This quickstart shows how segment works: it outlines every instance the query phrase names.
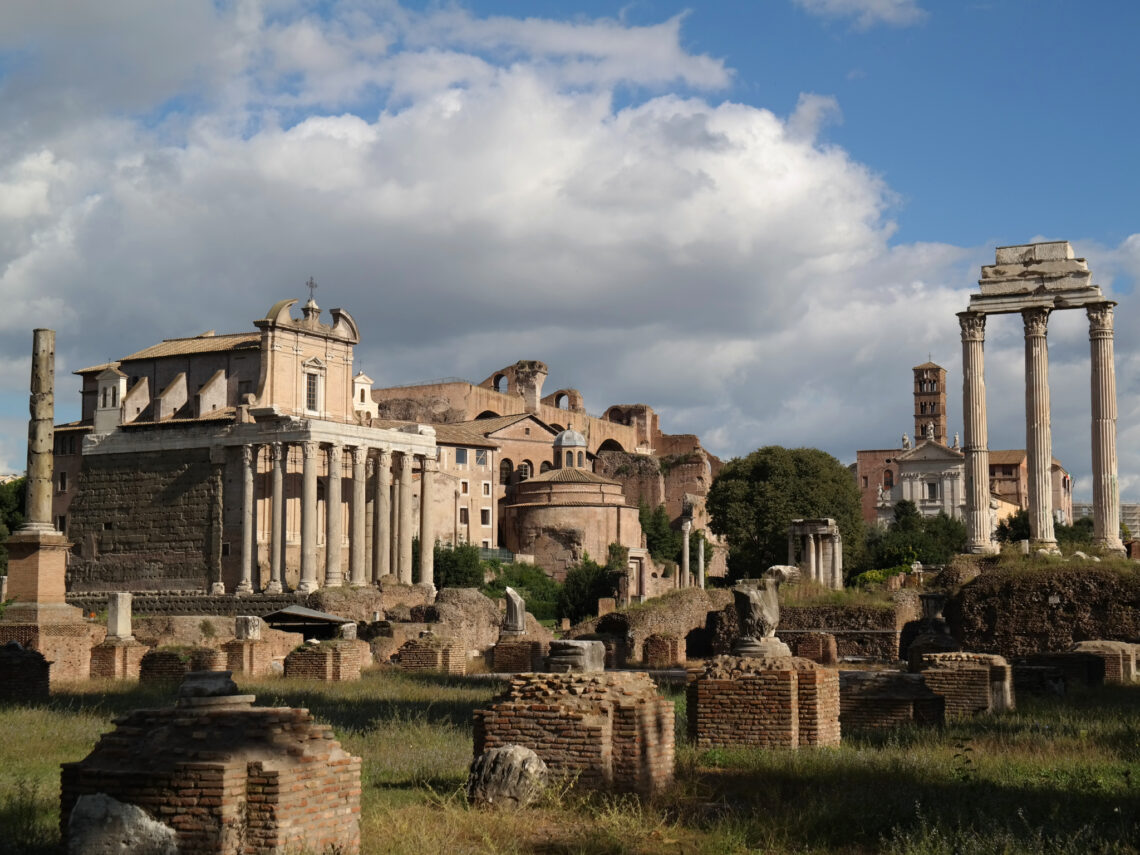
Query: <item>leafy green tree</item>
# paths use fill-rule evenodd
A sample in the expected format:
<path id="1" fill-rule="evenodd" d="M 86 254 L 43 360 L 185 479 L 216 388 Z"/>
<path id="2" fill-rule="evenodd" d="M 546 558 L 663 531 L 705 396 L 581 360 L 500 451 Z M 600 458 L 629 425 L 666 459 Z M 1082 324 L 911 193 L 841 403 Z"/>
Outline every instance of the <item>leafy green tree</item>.
<path id="1" fill-rule="evenodd" d="M 844 560 L 849 567 L 859 567 L 864 559 L 864 531 L 859 492 L 849 470 L 834 457 L 818 449 L 805 448 L 789 449 L 778 446 L 766 446 L 744 457 L 731 460 L 724 466 L 711 486 L 706 503 L 711 516 L 710 530 L 725 537 L 729 546 L 728 567 L 731 579 L 754 575 L 774 564 L 786 563 L 787 557 L 788 528 L 792 519 L 830 517 L 836 520 L 843 538 Z"/>
<path id="2" fill-rule="evenodd" d="M 1002 543 L 1012 543 L 1022 540 L 1027 540 L 1031 538 L 1029 516 L 1027 509 L 1020 509 L 999 523 L 996 530 L 996 539 Z"/>
<path id="3" fill-rule="evenodd" d="M 885 529 L 875 529 L 868 535 L 867 544 L 870 565 L 875 569 L 893 568 L 902 565 L 909 565 L 917 561 L 926 564 L 943 564 L 965 549 L 967 534 L 965 524 L 942 513 L 934 517 L 923 518 L 914 503 L 904 499 L 895 505 L 893 522 Z"/>
<path id="4" fill-rule="evenodd" d="M 655 561 L 677 561 L 680 556 L 683 536 L 681 532 L 673 529 L 665 504 L 652 508 L 644 501 L 639 504 L 639 520 L 646 539 L 646 547 Z"/>
<path id="5" fill-rule="evenodd" d="M 616 596 L 620 573 L 598 564 L 585 555 L 580 563 L 569 568 L 558 597 L 557 612 L 559 618 L 568 618 L 575 623 L 597 614 L 597 602 L 599 598 Z"/>
<path id="6" fill-rule="evenodd" d="M 7 552 L 4 544 L 8 536 L 25 522 L 26 484 L 26 478 L 19 478 L 4 484 L 0 484 L 0 576 L 7 572 Z"/>
<path id="7" fill-rule="evenodd" d="M 473 545 L 458 545 L 453 548 L 436 543 L 434 550 L 434 571 L 436 588 L 457 588 L 461 587 L 480 588 L 484 582 L 484 566 L 480 556 L 479 548 Z M 419 553 L 414 551 L 414 555 Z"/>
<path id="8" fill-rule="evenodd" d="M 501 598 L 505 596 L 505 589 L 509 586 L 516 590 L 525 601 L 527 610 L 539 620 L 550 620 L 556 617 L 558 596 L 562 586 L 538 567 L 533 565 L 513 563 L 499 566 L 496 562 L 489 562 L 488 565 L 497 572 L 493 579 L 482 587 L 482 593 L 493 598 Z"/>

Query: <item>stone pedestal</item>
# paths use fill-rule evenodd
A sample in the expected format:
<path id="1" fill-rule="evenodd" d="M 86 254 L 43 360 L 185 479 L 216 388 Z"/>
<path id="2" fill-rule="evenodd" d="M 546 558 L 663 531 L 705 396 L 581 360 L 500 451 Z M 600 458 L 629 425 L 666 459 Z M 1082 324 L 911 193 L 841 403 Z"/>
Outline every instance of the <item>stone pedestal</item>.
<path id="1" fill-rule="evenodd" d="M 737 656 L 748 658 L 766 658 L 791 657 L 790 647 L 775 636 L 762 638 L 742 637 L 733 645 L 733 653 Z"/>

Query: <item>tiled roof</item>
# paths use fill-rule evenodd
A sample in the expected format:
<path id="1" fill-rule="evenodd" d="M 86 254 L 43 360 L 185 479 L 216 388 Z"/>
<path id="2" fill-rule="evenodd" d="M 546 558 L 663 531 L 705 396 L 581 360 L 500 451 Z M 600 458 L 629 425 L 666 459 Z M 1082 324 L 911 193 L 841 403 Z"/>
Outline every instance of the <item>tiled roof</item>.
<path id="1" fill-rule="evenodd" d="M 81 375 L 96 372 L 100 372 L 110 367 L 116 367 L 120 364 L 117 362 L 108 362 L 87 367 L 73 372 L 74 374 Z"/>
<path id="2" fill-rule="evenodd" d="M 523 413 L 474 420 L 456 423 L 457 424 L 475 429 L 482 435 L 486 435 L 527 419 L 533 419 L 546 427 L 549 427 L 531 414 Z"/>
<path id="3" fill-rule="evenodd" d="M 535 483 L 580 483 L 614 485 L 619 483 L 588 470 L 572 468 L 552 469 L 529 478 L 524 484 Z"/>
<path id="4" fill-rule="evenodd" d="M 121 362 L 133 360 L 147 359 L 203 353 L 250 349 L 256 349 L 260 342 L 260 332 L 248 332 L 235 334 L 202 336 L 189 338 L 169 339 L 125 357 Z"/>
<path id="5" fill-rule="evenodd" d="M 1022 449 L 1014 449 L 1010 450 L 989 450 L 989 461 L 990 465 L 1019 465 L 1027 456 L 1026 450 Z M 1054 456 L 1051 460 L 1053 466 L 1064 467 Z"/>
<path id="6" fill-rule="evenodd" d="M 474 423 L 434 424 L 430 425 L 435 430 L 437 444 L 491 448 L 495 449 L 499 448 L 499 444 L 486 438 L 480 431 L 469 429 L 469 425 Z M 420 422 L 388 419 L 374 419 L 371 423 L 371 427 L 383 429 L 398 429 L 412 425 L 421 424 Z"/>
<path id="7" fill-rule="evenodd" d="M 150 428 L 175 424 L 184 424 L 232 420 L 236 414 L 236 407 L 223 407 L 209 412 L 199 417 L 172 417 L 159 421 L 141 421 L 137 420 L 125 423 L 121 427 L 126 429 L 135 428 Z"/>

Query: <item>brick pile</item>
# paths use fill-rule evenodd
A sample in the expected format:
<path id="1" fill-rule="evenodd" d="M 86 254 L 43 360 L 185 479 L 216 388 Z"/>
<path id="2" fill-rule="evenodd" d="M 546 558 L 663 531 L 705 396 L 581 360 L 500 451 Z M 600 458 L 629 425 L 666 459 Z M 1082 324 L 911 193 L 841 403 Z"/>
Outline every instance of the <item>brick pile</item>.
<path id="1" fill-rule="evenodd" d="M 465 649 L 450 638 L 439 636 L 425 636 L 417 639 L 410 639 L 401 646 L 396 655 L 396 661 L 401 669 L 409 671 L 432 671 L 458 675 L 466 674 L 466 658 Z"/>
<path id="2" fill-rule="evenodd" d="M 1073 652 L 1092 654 L 1104 660 L 1104 683 L 1131 683 L 1137 680 L 1136 662 L 1137 652 L 1140 646 L 1125 642 L 1101 640 L 1079 642 L 1073 645 Z"/>
<path id="3" fill-rule="evenodd" d="M 647 637 L 643 643 L 642 650 L 642 660 L 645 667 L 652 669 L 661 669 L 672 668 L 684 661 L 681 648 L 681 642 L 675 635 L 667 634 L 654 634 Z"/>
<path id="4" fill-rule="evenodd" d="M 117 729 L 103 736 L 85 760 L 61 765 L 61 829 L 66 837 L 69 817 L 79 795 L 104 793 L 120 801 L 138 806 L 176 831 L 181 855 L 220 853 L 239 855 L 301 851 L 359 851 L 360 759 L 344 751 L 327 725 L 317 725 L 305 709 L 251 707 L 251 695 L 184 700 L 175 708 L 136 711 L 116 720 Z"/>
<path id="5" fill-rule="evenodd" d="M 813 632 L 807 632 L 789 638 L 789 644 L 795 656 L 808 659 L 821 665 L 834 666 L 838 663 L 838 651 L 835 636 L 829 633 Z"/>
<path id="6" fill-rule="evenodd" d="M 365 654 L 368 649 L 367 643 L 357 640 L 337 639 L 301 646 L 286 656 L 284 663 L 284 677 L 334 682 L 356 680 L 360 679 L 362 666 L 365 661 Z"/>
<path id="7" fill-rule="evenodd" d="M 839 745 L 840 739 L 840 694 L 838 673 L 803 658 L 792 657 L 758 658 L 719 656 L 689 671 L 687 690 L 688 728 L 690 738 L 700 748 L 739 746 L 756 746 L 766 748 Z"/>
<path id="8" fill-rule="evenodd" d="M 126 679 L 139 679 L 141 662 L 149 647 L 132 639 L 109 639 L 91 649 L 90 658 L 90 677 L 95 678 Z"/>
<path id="9" fill-rule="evenodd" d="M 139 670 L 139 684 L 156 683 L 179 683 L 188 671 L 225 671 L 225 655 L 220 651 L 212 648 L 200 647 L 162 647 L 146 651 L 141 660 Z"/>
<path id="10" fill-rule="evenodd" d="M 945 715 L 945 699 L 927 687 L 922 676 L 895 671 L 841 671 L 840 676 L 841 725 L 844 732 L 856 729 L 887 729 L 910 724 L 929 726 L 942 726 Z"/>
<path id="11" fill-rule="evenodd" d="M 226 658 L 226 668 L 231 671 L 253 677 L 263 676 L 270 673 L 273 659 L 273 646 L 265 641 L 249 639 L 234 639 L 223 644 L 222 649 Z"/>
<path id="12" fill-rule="evenodd" d="M 945 716 L 949 718 L 1014 709 L 1012 670 L 1003 657 L 989 654 L 955 652 L 924 654 L 922 658 L 922 674 L 928 687 L 945 699 Z"/>
<path id="13" fill-rule="evenodd" d="M 505 694 L 496 699 L 490 708 L 474 712 L 474 756 L 491 749 L 515 743 L 534 750 L 555 775 L 571 776 L 583 787 L 651 795 L 671 783 L 674 773 L 674 705 L 660 696 L 650 676 L 639 672 L 595 673 L 527 674 L 513 678 Z"/>
<path id="14" fill-rule="evenodd" d="M 492 650 L 492 667 L 496 673 L 512 673 L 541 671 L 548 651 L 548 644 L 535 640 L 513 639 L 505 639 L 499 641 Z"/>
<path id="15" fill-rule="evenodd" d="M 0 702 L 9 703 L 24 703 L 48 700 L 50 691 L 50 671 L 51 665 L 40 652 L 22 647 L 18 642 L 11 641 L 0 647 Z"/>

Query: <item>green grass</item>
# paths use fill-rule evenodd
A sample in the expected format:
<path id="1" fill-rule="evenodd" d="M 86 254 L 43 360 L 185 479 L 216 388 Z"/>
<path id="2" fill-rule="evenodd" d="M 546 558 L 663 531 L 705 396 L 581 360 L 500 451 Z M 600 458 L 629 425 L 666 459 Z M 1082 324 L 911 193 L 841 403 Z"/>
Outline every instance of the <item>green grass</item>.
<path id="1" fill-rule="evenodd" d="M 847 734 L 840 749 L 788 751 L 698 750 L 684 741 L 686 712 L 683 693 L 670 694 L 677 711 L 677 780 L 670 790 L 648 804 L 632 798 L 553 790 L 540 805 L 512 814 L 468 809 L 461 794 L 472 749 L 471 713 L 496 695 L 500 683 L 401 673 L 385 669 L 370 671 L 359 682 L 327 685 L 281 680 L 240 684 L 264 705 L 301 705 L 332 726 L 346 748 L 363 757 L 362 835 L 364 853 L 689 853 L 946 853 L 1140 853 L 1140 687 L 1108 687 L 1059 699 L 1020 698 L 1018 712 L 953 722 L 940 731 L 905 728 L 885 733 Z M 0 742 L 0 852 L 49 853 L 58 845 L 58 763 L 83 758 L 115 717 L 130 709 L 168 704 L 172 690 L 144 690 L 133 684 L 92 682 L 55 695 L 41 706 L 0 708 L 0 729 L 20 737 Z"/>

